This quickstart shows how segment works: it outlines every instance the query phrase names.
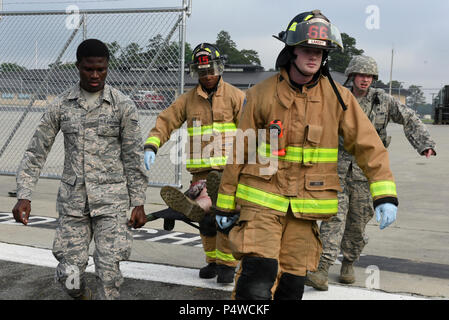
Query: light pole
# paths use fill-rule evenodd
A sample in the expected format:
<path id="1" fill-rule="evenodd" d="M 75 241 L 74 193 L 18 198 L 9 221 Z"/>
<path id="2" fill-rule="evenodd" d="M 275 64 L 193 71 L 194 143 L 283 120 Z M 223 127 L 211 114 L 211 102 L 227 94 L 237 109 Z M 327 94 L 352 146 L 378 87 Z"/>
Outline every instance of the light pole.
<path id="1" fill-rule="evenodd" d="M 398 100 L 401 101 L 401 97 L 400 93 L 401 87 L 404 82 L 402 81 L 398 81 L 399 84 L 398 89 Z M 405 97 L 404 99 L 404 105 L 405 103 Z"/>

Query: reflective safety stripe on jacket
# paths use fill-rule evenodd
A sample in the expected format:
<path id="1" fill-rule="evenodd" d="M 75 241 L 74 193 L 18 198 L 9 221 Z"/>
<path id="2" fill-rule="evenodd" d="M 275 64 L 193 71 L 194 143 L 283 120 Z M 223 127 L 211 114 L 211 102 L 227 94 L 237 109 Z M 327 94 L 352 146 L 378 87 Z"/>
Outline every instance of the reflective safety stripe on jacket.
<path id="1" fill-rule="evenodd" d="M 234 134 L 236 131 L 236 127 L 235 123 L 219 123 L 215 122 L 211 125 L 188 127 L 187 129 L 188 137 L 197 136 L 210 135 L 216 133 L 223 134 L 230 133 Z M 216 157 L 192 158 L 186 160 L 186 169 L 205 168 L 221 166 L 226 166 L 227 156 L 218 156 Z"/>
<path id="2" fill-rule="evenodd" d="M 395 183 L 391 181 L 386 180 L 384 181 L 378 181 L 370 184 L 370 191 L 373 198 L 384 195 L 392 195 L 397 196 L 396 187 Z"/>
<path id="3" fill-rule="evenodd" d="M 213 134 L 214 132 L 223 133 L 230 132 L 234 132 L 236 131 L 236 127 L 235 123 L 220 123 L 214 122 L 212 125 L 198 126 L 191 127 L 187 128 L 188 136 L 207 135 Z"/>
<path id="4" fill-rule="evenodd" d="M 294 213 L 331 215 L 335 215 L 338 211 L 338 199 L 302 199 L 294 197 L 288 197 L 263 191 L 256 188 L 239 183 L 237 188 L 236 197 L 219 193 L 218 195 L 217 202 L 217 207 L 229 210 L 235 210 L 235 198 L 239 198 L 258 205 L 283 212 L 287 212 L 289 205 Z M 396 187 L 394 182 L 388 181 L 379 181 L 371 184 L 370 189 L 373 197 L 386 194 L 391 195 L 396 195 Z"/>
<path id="5" fill-rule="evenodd" d="M 236 129 L 235 123 L 213 123 L 212 125 L 193 127 L 187 128 L 188 136 L 195 136 L 210 135 L 215 132 L 220 133 L 235 133 Z M 227 159 L 226 155 L 221 157 L 192 158 L 186 160 L 186 168 L 208 168 L 214 166 L 225 166 Z M 145 143 L 148 144 L 152 144 L 158 147 L 160 146 L 160 142 L 159 138 L 152 136 L 147 139 Z"/>
<path id="6" fill-rule="evenodd" d="M 235 209 L 235 197 L 265 207 L 286 213 L 290 204 L 293 212 L 303 213 L 305 214 L 309 213 L 327 215 L 335 215 L 338 211 L 338 202 L 337 198 L 333 199 L 302 199 L 294 197 L 288 197 L 263 191 L 256 188 L 244 185 L 239 183 L 238 185 L 236 197 L 220 194 L 218 196 L 217 203 L 217 207 L 231 210 Z"/>
<path id="7" fill-rule="evenodd" d="M 186 162 L 186 168 L 206 168 L 216 166 L 225 166 L 226 164 L 227 158 L 228 157 L 224 156 L 223 157 L 219 157 L 199 158 L 195 158 L 187 159 Z"/>
<path id="8" fill-rule="evenodd" d="M 152 136 L 153 137 L 149 137 L 146 141 L 145 144 L 152 144 L 158 147 L 157 148 L 161 147 L 160 146 L 160 139 L 156 137 Z"/>

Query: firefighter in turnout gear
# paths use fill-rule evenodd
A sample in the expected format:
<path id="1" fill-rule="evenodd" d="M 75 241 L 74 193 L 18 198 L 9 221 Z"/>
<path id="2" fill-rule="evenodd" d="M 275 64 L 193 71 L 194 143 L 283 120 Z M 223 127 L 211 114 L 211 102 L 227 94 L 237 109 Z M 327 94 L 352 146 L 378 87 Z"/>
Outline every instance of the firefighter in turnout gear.
<path id="1" fill-rule="evenodd" d="M 192 184 L 185 193 L 174 187 L 166 186 L 161 189 L 161 196 L 170 208 L 182 213 L 192 221 L 199 222 L 201 236 L 208 265 L 201 269 L 199 274 L 200 278 L 213 278 L 217 276 L 217 283 L 233 283 L 237 260 L 232 256 L 228 243 L 227 235 L 221 231 L 217 233 L 215 218 L 210 210 L 212 203 L 207 191 L 206 182 L 209 173 L 209 187 L 218 190 L 220 174 L 226 163 L 228 150 L 232 149 L 236 128 L 236 123 L 239 118 L 244 99 L 244 92 L 225 82 L 222 78 L 224 63 L 217 48 L 213 45 L 206 43 L 201 43 L 193 51 L 190 73 L 193 78 L 198 78 L 199 84 L 194 88 L 182 95 L 171 105 L 158 116 L 155 126 L 150 132 L 145 144 L 145 163 L 148 170 L 154 161 L 158 149 L 169 139 L 172 132 L 187 122 L 188 149 L 186 163 L 187 170 L 192 174 Z"/>
<path id="2" fill-rule="evenodd" d="M 355 276 L 353 268 L 353 262 L 358 260 L 368 240 L 364 231 L 367 224 L 374 215 L 370 186 L 367 179 L 352 155 L 345 150 L 341 141 L 339 146 L 338 161 L 338 172 L 343 190 L 338 195 L 339 203 L 338 214 L 327 221 L 322 222 L 320 230 L 323 252 L 321 256 L 318 271 L 307 274 L 306 284 L 319 290 L 328 291 L 328 269 L 334 263 L 341 248 L 343 255 L 343 260 L 339 279 L 341 283 L 350 284 L 355 282 Z M 385 147 L 389 145 L 391 138 L 387 134 L 386 128 L 390 121 L 402 125 L 405 135 L 410 143 L 420 155 L 424 155 L 428 158 L 432 155 L 436 155 L 435 148 L 435 143 L 431 138 L 427 129 L 413 110 L 407 107 L 381 89 L 371 88 L 372 82 L 378 79 L 378 70 L 376 61 L 371 57 L 362 55 L 353 57 L 345 72 L 347 79 L 346 83 L 352 83 L 351 90 L 365 113 L 376 129 Z M 379 228 L 384 229 L 383 222 Z M 394 214 L 390 219 L 395 220 Z"/>
<path id="3" fill-rule="evenodd" d="M 298 14 L 277 38 L 286 44 L 277 59 L 276 66 L 280 68 L 280 72 L 249 89 L 237 131 L 245 133 L 243 148 L 235 148 L 232 160 L 227 164 L 221 180 L 215 212 L 218 220 L 227 217 L 232 221 L 238 216 L 229 233 L 229 239 L 234 257 L 241 260 L 240 268 L 236 274 L 235 299 L 302 299 L 306 270 L 316 270 L 322 248 L 316 221 L 329 219 L 338 213 L 337 191 L 341 191 L 337 171 L 338 149 L 338 135 L 344 136 L 344 146 L 355 158 L 369 180 L 375 207 L 382 210 L 391 205 L 396 209 L 398 204 L 394 179 L 389 166 L 388 154 L 374 128 L 365 115 L 349 90 L 333 82 L 326 65 L 328 52 L 342 46 L 341 37 L 337 28 L 318 10 Z M 280 120 L 284 131 L 281 138 L 274 130 L 268 130 L 273 120 Z M 257 148 L 250 140 L 251 136 L 257 137 Z M 236 204 L 241 207 L 240 214 L 236 214 Z M 274 152 L 285 149 L 285 155 Z M 235 144 L 239 147 L 239 135 Z"/>

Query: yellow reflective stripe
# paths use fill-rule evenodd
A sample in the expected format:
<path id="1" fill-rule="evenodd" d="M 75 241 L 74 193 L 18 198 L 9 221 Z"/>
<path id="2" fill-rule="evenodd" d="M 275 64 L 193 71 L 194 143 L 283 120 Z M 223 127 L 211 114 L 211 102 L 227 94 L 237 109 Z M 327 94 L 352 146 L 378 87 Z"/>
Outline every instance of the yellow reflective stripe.
<path id="1" fill-rule="evenodd" d="M 286 155 L 284 156 L 279 157 L 279 159 L 292 162 L 300 162 L 302 161 L 303 153 L 303 148 L 299 147 L 288 146 L 286 149 Z"/>
<path id="2" fill-rule="evenodd" d="M 221 260 L 224 261 L 234 261 L 236 260 L 233 256 L 232 254 L 228 254 L 220 251 L 217 249 L 216 250 L 216 258 Z"/>
<path id="3" fill-rule="evenodd" d="M 236 197 L 256 204 L 276 210 L 284 212 L 288 210 L 289 203 L 289 199 L 286 197 L 267 192 L 247 186 L 242 184 L 238 184 L 236 195 Z"/>
<path id="4" fill-rule="evenodd" d="M 231 262 L 236 260 L 233 256 L 232 254 L 228 254 L 220 251 L 217 249 L 216 250 L 210 251 L 206 251 L 205 253 L 207 257 L 214 259 L 218 259 L 223 261 L 227 261 Z"/>
<path id="5" fill-rule="evenodd" d="M 304 199 L 292 198 L 291 203 L 292 211 L 301 213 L 326 214 L 336 214 L 338 211 L 338 199 Z"/>
<path id="6" fill-rule="evenodd" d="M 395 183 L 391 181 L 386 180 L 384 181 L 378 181 L 370 184 L 370 191 L 373 198 L 376 197 L 386 195 L 392 195 L 397 196 L 396 187 Z"/>
<path id="7" fill-rule="evenodd" d="M 186 162 L 186 167 L 189 168 L 202 168 L 214 166 L 222 166 L 226 165 L 227 160 L 227 156 L 223 156 L 221 157 L 201 158 L 187 159 Z"/>
<path id="8" fill-rule="evenodd" d="M 288 146 L 286 149 L 286 156 L 278 156 L 278 160 L 293 162 L 299 162 L 326 163 L 333 163 L 338 161 L 338 148 L 304 148 L 300 147 Z M 266 143 L 262 142 L 258 149 L 259 154 L 264 157 L 269 157 L 274 158 L 277 157 L 271 154 L 270 145 Z"/>
<path id="9" fill-rule="evenodd" d="M 190 136 L 194 136 L 207 134 L 211 134 L 212 132 L 212 125 L 207 125 L 209 126 L 202 126 L 188 127 L 187 129 L 189 137 Z"/>
<path id="10" fill-rule="evenodd" d="M 235 198 L 236 197 L 219 193 L 218 192 L 217 203 L 216 201 L 216 206 L 220 208 L 230 210 L 234 210 L 235 208 Z"/>
<path id="11" fill-rule="evenodd" d="M 235 123 L 232 122 L 228 123 L 215 123 L 214 121 L 213 126 L 213 130 L 216 131 L 223 132 L 236 131 L 237 127 L 236 127 Z"/>
<path id="12" fill-rule="evenodd" d="M 204 130 L 205 131 L 209 129 L 210 130 L 211 130 L 211 126 L 197 126 L 193 127 L 188 127 L 187 130 L 189 136 L 193 136 L 202 135 Z"/>
<path id="13" fill-rule="evenodd" d="M 149 143 L 156 145 L 159 149 L 160 143 L 160 139 L 156 137 L 152 136 L 154 137 L 150 137 L 146 140 L 145 144 L 151 144 Z"/>
<path id="14" fill-rule="evenodd" d="M 286 149 L 286 155 L 284 156 L 277 156 L 277 159 L 280 160 L 294 162 L 299 162 L 299 164 L 302 160 L 302 148 L 300 147 L 288 146 Z M 271 148 L 270 144 L 268 144 L 264 142 L 262 142 L 259 147 L 258 150 L 259 154 L 264 157 L 269 158 L 276 158 L 276 156 L 272 154 L 270 148 Z"/>
<path id="15" fill-rule="evenodd" d="M 296 28 L 297 22 L 296 22 L 292 23 L 292 24 L 289 29 L 289 31 L 296 31 Z"/>
<path id="16" fill-rule="evenodd" d="M 227 132 L 232 132 L 237 130 L 235 123 L 214 123 L 211 125 L 200 126 L 192 127 L 188 127 L 187 129 L 189 137 L 190 136 L 202 135 L 211 134 L 215 131 L 222 133 Z"/>
<path id="17" fill-rule="evenodd" d="M 306 21 L 313 17 L 313 15 L 309 15 L 303 20 Z"/>
<path id="18" fill-rule="evenodd" d="M 209 158 L 209 159 L 211 166 L 222 166 L 226 165 L 227 161 L 227 156 L 223 156 L 221 157 L 215 157 Z"/>
<path id="19" fill-rule="evenodd" d="M 287 212 L 289 204 L 291 205 L 292 211 L 307 214 L 336 214 L 338 211 L 338 199 L 302 199 L 282 196 L 267 192 L 241 184 L 239 184 L 237 190 L 236 197 L 259 205 L 283 212 Z"/>
<path id="20" fill-rule="evenodd" d="M 315 163 L 330 163 L 337 162 L 338 160 L 338 149 L 336 148 L 309 148 L 303 150 L 303 160 L 306 164 L 308 162 Z"/>

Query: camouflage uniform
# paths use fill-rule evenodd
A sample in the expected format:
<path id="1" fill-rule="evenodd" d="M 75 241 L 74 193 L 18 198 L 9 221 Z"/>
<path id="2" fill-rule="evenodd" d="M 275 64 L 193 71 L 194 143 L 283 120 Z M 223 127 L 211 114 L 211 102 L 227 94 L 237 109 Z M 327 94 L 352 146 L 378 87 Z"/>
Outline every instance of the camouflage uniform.
<path id="1" fill-rule="evenodd" d="M 100 298 L 109 299 L 119 298 L 119 287 L 123 280 L 119 267 L 119 261 L 128 259 L 132 243 L 132 236 L 127 226 L 127 211 L 131 207 L 144 205 L 146 197 L 145 192 L 149 181 L 143 166 L 143 155 L 142 140 L 137 110 L 133 102 L 126 96 L 112 87 L 105 85 L 103 92 L 93 105 L 89 106 L 81 93 L 79 84 L 62 93 L 52 102 L 42 117 L 25 153 L 17 175 L 17 199 L 32 199 L 31 195 L 57 134 L 61 130 L 64 136 L 65 160 L 56 206 L 59 215 L 59 219 L 53 246 L 53 253 L 59 263 L 56 269 L 56 278 L 73 298 L 84 294 L 84 272 L 88 262 L 88 251 L 91 238 L 95 238 L 95 248 L 94 259 L 99 287 L 98 292 Z M 74 278 L 79 275 L 79 286 Z"/>
<path id="2" fill-rule="evenodd" d="M 322 221 L 320 229 L 320 237 L 323 243 L 323 250 L 321 258 L 332 264 L 336 259 L 341 245 L 343 255 L 346 260 L 353 261 L 357 260 L 368 240 L 364 232 L 366 225 L 374 214 L 368 181 L 352 155 L 345 151 L 340 140 L 338 159 L 338 173 L 343 191 L 338 193 L 339 206 L 337 215 L 327 221 Z M 386 128 L 389 121 L 403 125 L 405 135 L 412 146 L 416 149 L 419 154 L 430 148 L 435 149 L 435 143 L 431 138 L 427 129 L 413 110 L 402 104 L 396 99 L 381 89 L 369 88 L 366 96 L 357 99 L 361 107 L 375 127 L 384 145 L 388 147 L 391 137 L 387 136 Z"/>

